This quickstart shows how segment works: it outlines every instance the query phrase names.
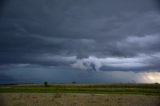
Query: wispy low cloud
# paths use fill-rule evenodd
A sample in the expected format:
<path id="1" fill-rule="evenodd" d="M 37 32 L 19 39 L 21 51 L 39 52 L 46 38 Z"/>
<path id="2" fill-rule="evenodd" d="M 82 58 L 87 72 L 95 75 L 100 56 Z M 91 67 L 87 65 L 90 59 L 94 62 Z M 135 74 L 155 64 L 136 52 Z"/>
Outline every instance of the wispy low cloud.
<path id="1" fill-rule="evenodd" d="M 15 66 L 20 66 L 30 64 L 32 65 L 33 64 L 45 66 L 64 67 L 73 68 L 71 69 L 77 70 L 96 71 L 133 71 L 137 72 L 142 71 L 154 71 L 152 70 L 159 71 L 160 69 L 159 67 L 160 63 L 160 54 L 159 52 L 152 54 L 140 54 L 135 56 L 129 57 L 120 57 L 116 56 L 100 57 L 94 56 L 80 57 L 76 55 L 56 55 L 49 53 L 37 55 L 35 55 L 28 58 L 33 58 L 31 59 L 33 60 L 28 63 L 17 65 Z"/>
<path id="2" fill-rule="evenodd" d="M 143 54 L 133 57 L 112 57 L 100 58 L 93 56 L 89 56 L 88 58 L 78 59 L 76 59 L 78 60 L 74 63 L 70 65 L 74 68 L 77 68 L 85 70 L 103 71 L 148 71 L 152 68 L 153 68 L 155 64 L 154 65 L 153 60 L 158 59 L 160 59 L 159 56 L 160 56 L 159 54 L 149 55 L 150 56 Z"/>

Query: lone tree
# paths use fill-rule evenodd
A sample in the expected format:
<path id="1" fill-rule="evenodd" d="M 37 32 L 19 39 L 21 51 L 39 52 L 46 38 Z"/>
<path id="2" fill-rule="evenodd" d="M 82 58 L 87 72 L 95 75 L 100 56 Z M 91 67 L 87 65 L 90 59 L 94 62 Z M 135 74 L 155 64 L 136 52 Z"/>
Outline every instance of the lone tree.
<path id="1" fill-rule="evenodd" d="M 44 83 L 45 88 L 46 87 L 48 87 L 48 82 L 46 80 Z"/>
<path id="2" fill-rule="evenodd" d="M 72 84 L 76 84 L 76 82 L 74 81 L 72 81 Z"/>

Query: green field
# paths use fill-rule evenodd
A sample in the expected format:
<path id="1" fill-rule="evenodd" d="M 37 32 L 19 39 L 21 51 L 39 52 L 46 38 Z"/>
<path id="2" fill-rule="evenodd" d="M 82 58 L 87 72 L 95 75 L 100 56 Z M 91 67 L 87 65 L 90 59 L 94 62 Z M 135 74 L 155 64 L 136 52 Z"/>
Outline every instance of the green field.
<path id="1" fill-rule="evenodd" d="M 145 95 L 155 95 L 160 96 L 160 84 L 48 84 L 46 88 L 44 85 L 45 84 L 18 84 L 16 85 L 1 85 L 0 88 L 0 93 L 82 93 L 99 94 L 128 94 Z"/>

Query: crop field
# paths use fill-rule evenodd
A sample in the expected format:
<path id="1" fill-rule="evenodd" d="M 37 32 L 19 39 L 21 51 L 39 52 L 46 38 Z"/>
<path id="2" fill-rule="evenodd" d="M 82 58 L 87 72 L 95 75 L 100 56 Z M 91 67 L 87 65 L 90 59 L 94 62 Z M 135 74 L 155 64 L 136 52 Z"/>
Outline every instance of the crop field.
<path id="1" fill-rule="evenodd" d="M 49 84 L 46 86 L 42 84 L 19 84 L 15 85 L 1 85 L 0 88 L 0 106 L 160 106 L 160 85 L 158 84 Z"/>

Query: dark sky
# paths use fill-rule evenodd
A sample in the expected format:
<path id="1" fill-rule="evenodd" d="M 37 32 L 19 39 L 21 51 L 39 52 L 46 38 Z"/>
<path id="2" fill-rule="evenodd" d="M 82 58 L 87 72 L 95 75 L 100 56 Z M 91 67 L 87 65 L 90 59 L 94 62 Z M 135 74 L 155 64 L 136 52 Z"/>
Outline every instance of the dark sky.
<path id="1" fill-rule="evenodd" d="M 160 82 L 160 14 L 160 5 L 158 0 L 1 0 L 0 3 L 0 83 L 40 83 L 46 80 L 52 83 L 68 83 L 74 81 L 81 83 L 103 83 L 126 82 L 149 83 Z"/>

